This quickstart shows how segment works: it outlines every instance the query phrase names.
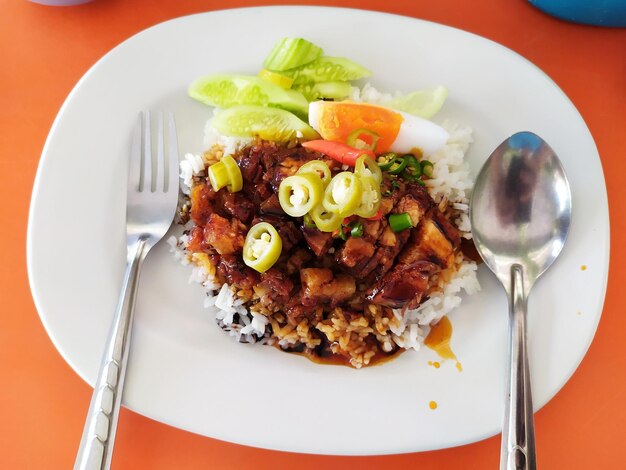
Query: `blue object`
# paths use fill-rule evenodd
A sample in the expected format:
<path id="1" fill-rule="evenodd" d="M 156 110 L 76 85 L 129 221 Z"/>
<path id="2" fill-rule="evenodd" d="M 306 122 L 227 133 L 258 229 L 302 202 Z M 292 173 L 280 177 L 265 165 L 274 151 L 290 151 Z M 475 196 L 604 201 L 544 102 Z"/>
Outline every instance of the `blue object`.
<path id="1" fill-rule="evenodd" d="M 580 23 L 599 26 L 618 27 L 626 27 L 626 0 L 528 0 L 532 5 L 549 14 L 564 20 Z"/>

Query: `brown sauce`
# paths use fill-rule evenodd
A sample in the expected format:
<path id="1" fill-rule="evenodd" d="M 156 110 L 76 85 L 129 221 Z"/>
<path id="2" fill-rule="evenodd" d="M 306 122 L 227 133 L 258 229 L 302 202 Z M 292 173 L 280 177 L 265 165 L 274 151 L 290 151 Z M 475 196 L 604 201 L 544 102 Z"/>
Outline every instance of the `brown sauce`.
<path id="1" fill-rule="evenodd" d="M 336 354 L 326 348 L 318 350 L 317 349 L 312 352 L 306 349 L 301 350 L 297 349 L 284 349 L 276 343 L 274 346 L 281 351 L 299 355 L 304 357 L 315 363 L 325 365 L 344 366 L 353 367 L 350 363 L 350 358 L 340 354 Z M 368 364 L 362 367 L 367 367 L 383 364 L 397 357 L 406 350 L 399 348 L 397 350 L 390 353 L 378 352 L 371 358 Z"/>
<path id="2" fill-rule="evenodd" d="M 465 257 L 477 263 L 477 264 L 481 264 L 483 261 L 475 246 L 473 240 L 469 239 L 462 238 L 460 246 L 462 252 Z"/>
<path id="3" fill-rule="evenodd" d="M 436 352 L 443 360 L 454 360 L 456 363 L 456 368 L 461 372 L 463 367 L 452 350 L 450 344 L 452 333 L 452 325 L 447 316 L 443 316 L 438 323 L 432 326 L 430 331 L 424 342 L 425 345 Z"/>

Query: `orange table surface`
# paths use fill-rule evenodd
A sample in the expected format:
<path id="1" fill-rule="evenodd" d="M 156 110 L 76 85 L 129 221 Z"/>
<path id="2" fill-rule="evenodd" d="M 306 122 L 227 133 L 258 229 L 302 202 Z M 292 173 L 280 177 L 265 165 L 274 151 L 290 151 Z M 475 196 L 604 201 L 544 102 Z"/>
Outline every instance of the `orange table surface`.
<path id="1" fill-rule="evenodd" d="M 44 141 L 61 104 L 80 77 L 106 52 L 138 31 L 171 18 L 214 9 L 268 4 L 256 1 L 150 0 L 100 0 L 76 7 L 48 7 L 21 0 L 1 0 L 0 5 L 0 195 L 3 227 L 0 233 L 0 351 L 0 469 L 63 469 L 72 467 L 92 390 L 75 374 L 56 351 L 43 328 L 30 295 L 25 262 L 26 228 L 31 190 Z M 499 42 L 526 57 L 546 72 L 566 93 L 582 114 L 597 144 L 603 164 L 609 196 L 611 224 L 611 266 L 604 310 L 595 339 L 580 367 L 559 394 L 535 415 L 538 459 L 541 469 L 626 469 L 624 446 L 626 418 L 626 356 L 623 345 L 626 328 L 626 290 L 618 284 L 626 276 L 624 238 L 626 215 L 626 116 L 626 29 L 607 29 L 566 23 L 543 14 L 523 0 L 444 0 L 360 1 L 320 2 L 319 4 L 364 8 L 416 17 L 460 28 Z M 122 409 L 112 467 L 120 469 L 349 468 L 377 469 L 392 468 L 476 469 L 498 468 L 499 436 L 466 446 L 433 452 L 373 457 L 313 456 L 256 449 L 210 439 L 167 426 Z"/>

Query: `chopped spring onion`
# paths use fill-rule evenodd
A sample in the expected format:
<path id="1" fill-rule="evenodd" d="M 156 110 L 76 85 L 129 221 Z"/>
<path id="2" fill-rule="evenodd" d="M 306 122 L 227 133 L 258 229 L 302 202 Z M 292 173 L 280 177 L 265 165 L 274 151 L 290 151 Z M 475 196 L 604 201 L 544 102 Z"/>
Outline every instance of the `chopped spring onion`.
<path id="1" fill-rule="evenodd" d="M 393 232 L 399 232 L 412 227 L 412 221 L 410 215 L 406 212 L 402 213 L 396 214 L 391 214 L 388 219 L 391 228 Z"/>
<path id="2" fill-rule="evenodd" d="M 339 229 L 338 231 L 338 235 L 342 240 L 347 241 L 349 237 L 348 235 L 350 229 L 347 227 L 342 225 Z"/>
<path id="3" fill-rule="evenodd" d="M 349 227 L 351 227 L 350 234 L 353 237 L 362 237 L 364 232 L 364 227 L 362 222 L 361 221 L 357 221 L 350 224 Z"/>

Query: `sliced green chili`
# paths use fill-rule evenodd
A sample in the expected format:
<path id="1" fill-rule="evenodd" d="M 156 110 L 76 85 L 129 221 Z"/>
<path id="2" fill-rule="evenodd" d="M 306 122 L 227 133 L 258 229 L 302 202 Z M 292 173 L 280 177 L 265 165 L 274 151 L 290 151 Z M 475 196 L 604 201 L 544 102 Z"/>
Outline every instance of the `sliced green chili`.
<path id="1" fill-rule="evenodd" d="M 433 173 L 432 172 L 434 167 L 433 163 L 427 160 L 423 160 L 420 164 L 421 166 L 421 170 L 422 174 L 428 178 L 432 178 L 433 177 Z"/>
<path id="2" fill-rule="evenodd" d="M 407 159 L 404 157 L 398 157 L 388 170 L 387 169 L 388 173 L 396 175 L 401 173 L 406 167 L 408 163 Z"/>
<path id="3" fill-rule="evenodd" d="M 282 241 L 277 231 L 271 224 L 265 222 L 261 222 L 251 227 L 246 237 L 243 249 L 243 259 L 245 264 L 255 270 L 262 273 L 268 270 L 278 259 L 282 250 Z"/>
<path id="4" fill-rule="evenodd" d="M 421 177 L 422 173 L 420 162 L 412 155 L 406 155 L 404 157 L 407 164 L 403 172 L 402 173 L 402 177 L 407 180 L 413 181 L 417 180 Z"/>
<path id="5" fill-rule="evenodd" d="M 381 195 L 380 186 L 372 176 L 364 175 L 360 179 L 362 190 L 361 199 L 358 206 L 355 211 L 355 214 L 361 217 L 368 218 L 374 216 L 380 207 L 381 203 Z"/>
<path id="6" fill-rule="evenodd" d="M 360 150 L 365 149 L 374 151 L 380 137 L 376 133 L 367 129 L 361 128 L 353 131 L 347 136 L 346 144 L 352 147 L 356 148 Z"/>
<path id="7" fill-rule="evenodd" d="M 392 152 L 387 152 L 377 157 L 377 162 L 381 170 L 389 170 L 394 163 L 398 157 L 396 153 Z"/>
<path id="8" fill-rule="evenodd" d="M 319 176 L 325 188 L 331 180 L 331 172 L 328 166 L 325 162 L 318 160 L 313 160 L 308 162 L 301 166 L 296 174 L 311 173 L 315 174 Z"/>
<path id="9" fill-rule="evenodd" d="M 293 217 L 299 217 L 304 215 L 320 202 L 324 192 L 323 183 L 317 174 L 313 173 L 302 173 L 293 175 L 286 178 L 280 183 L 278 196 L 281 207 L 287 214 Z"/>
<path id="10" fill-rule="evenodd" d="M 381 184 L 383 178 L 381 169 L 372 158 L 366 155 L 362 155 L 356 160 L 354 173 L 359 177 L 368 176 L 373 177 L 377 184 Z"/>
<path id="11" fill-rule="evenodd" d="M 340 228 L 343 218 L 340 214 L 335 213 L 324 208 L 323 204 L 318 204 L 309 213 L 313 221 L 318 229 L 323 232 L 332 232 Z"/>
<path id="12" fill-rule="evenodd" d="M 208 171 L 209 180 L 215 192 L 226 186 L 229 192 L 236 192 L 241 190 L 243 186 L 243 181 L 241 172 L 236 162 L 232 156 L 226 155 L 218 162 L 210 166 Z"/>
<path id="13" fill-rule="evenodd" d="M 352 215 L 360 203 L 362 195 L 362 187 L 359 178 L 353 173 L 345 171 L 339 173 L 332 178 L 324 193 L 322 203 L 326 210 L 344 217 Z"/>

